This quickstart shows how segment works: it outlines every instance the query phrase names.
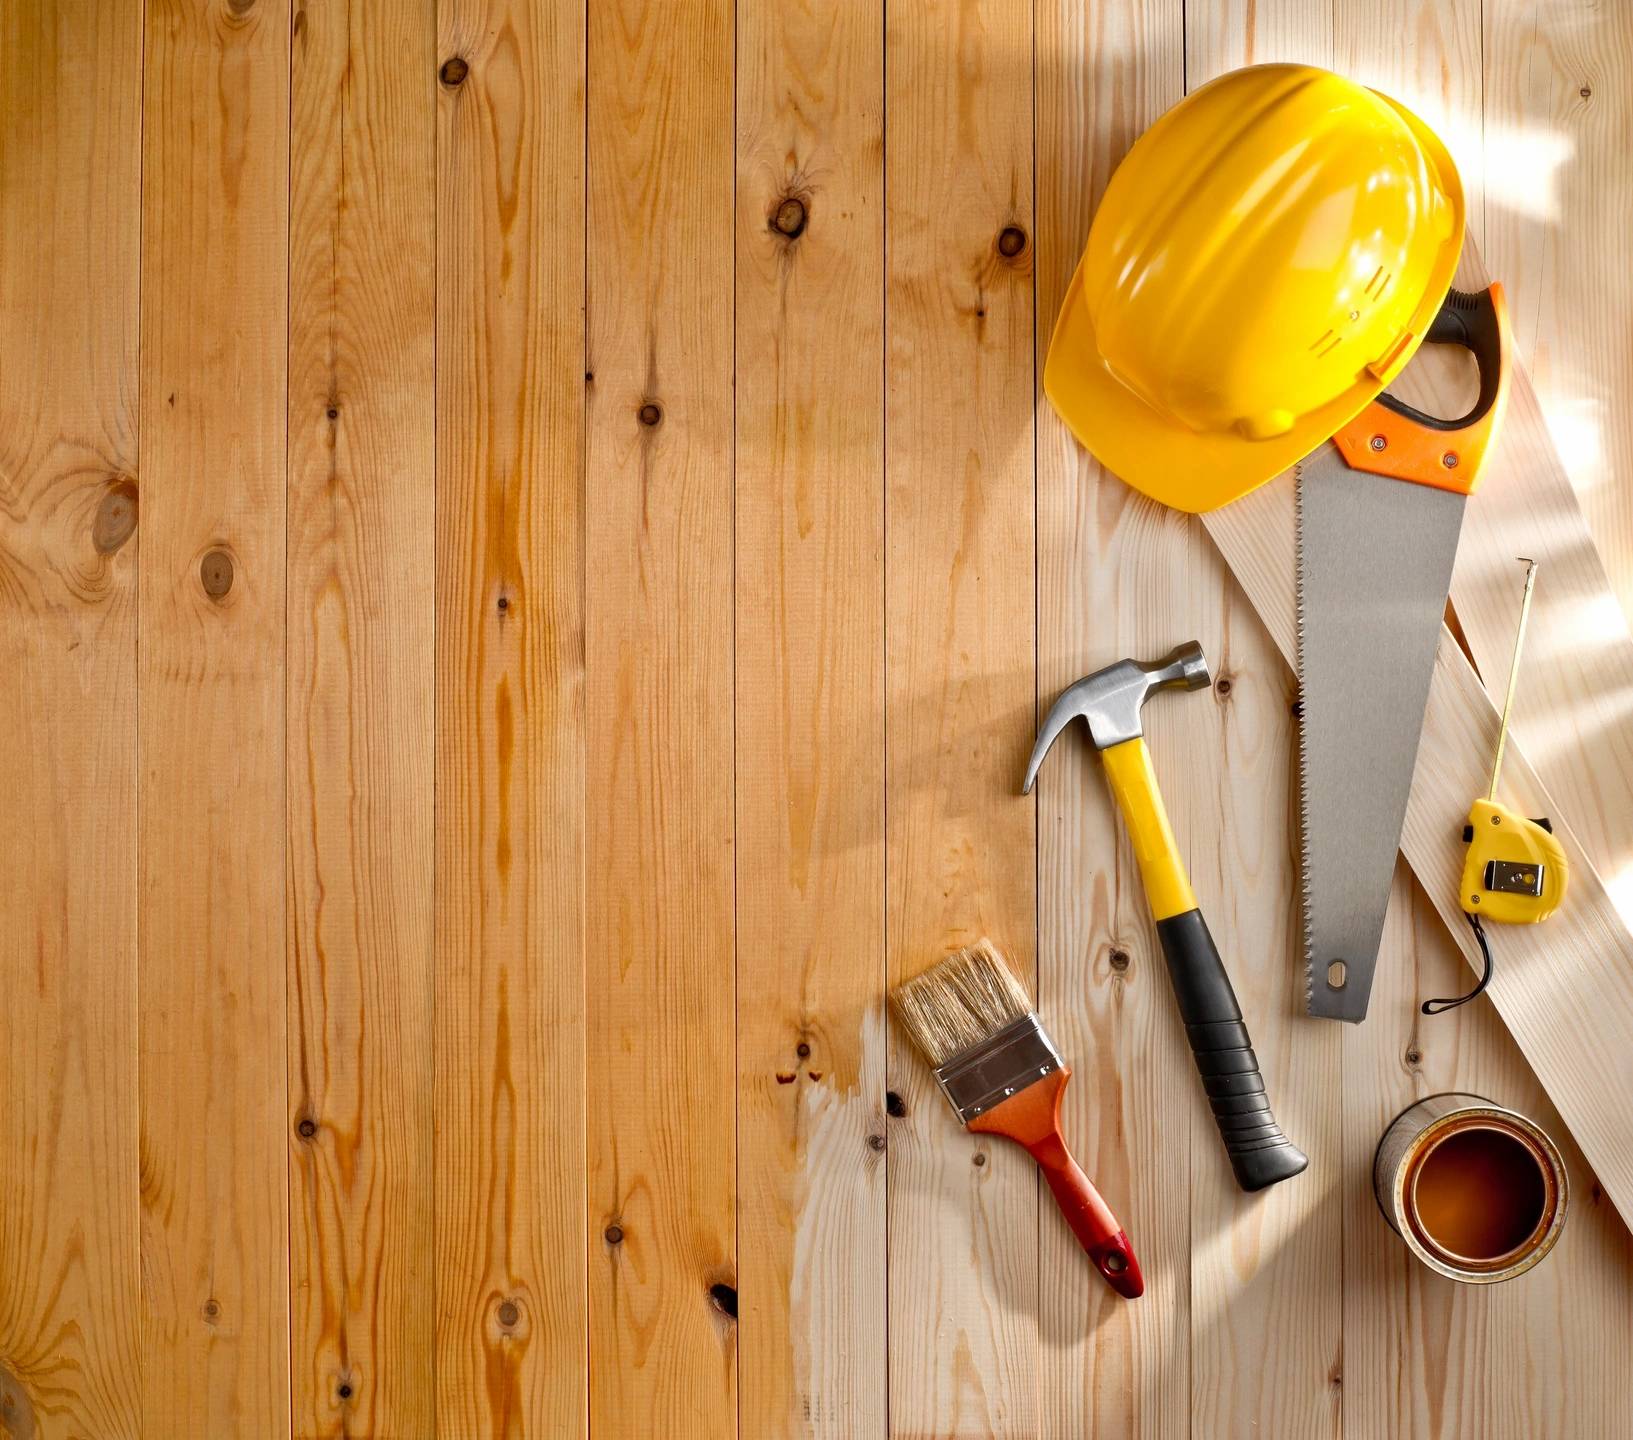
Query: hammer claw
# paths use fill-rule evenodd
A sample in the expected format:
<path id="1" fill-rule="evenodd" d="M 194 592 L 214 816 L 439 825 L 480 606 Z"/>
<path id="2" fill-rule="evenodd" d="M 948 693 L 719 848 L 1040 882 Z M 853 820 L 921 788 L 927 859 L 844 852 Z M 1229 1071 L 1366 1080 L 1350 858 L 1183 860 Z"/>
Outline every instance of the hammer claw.
<path id="1" fill-rule="evenodd" d="M 1027 769 L 1022 789 L 1022 794 L 1031 794 L 1042 763 L 1053 743 L 1073 719 L 1083 718 L 1083 695 L 1095 677 L 1091 677 L 1076 682 L 1061 693 L 1048 713 L 1038 734 Z"/>

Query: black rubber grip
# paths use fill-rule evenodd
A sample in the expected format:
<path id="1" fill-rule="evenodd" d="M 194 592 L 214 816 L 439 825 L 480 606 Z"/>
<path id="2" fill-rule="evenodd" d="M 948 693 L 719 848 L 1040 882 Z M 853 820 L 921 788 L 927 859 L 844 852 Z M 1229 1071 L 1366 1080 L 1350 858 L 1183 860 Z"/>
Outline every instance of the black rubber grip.
<path id="1" fill-rule="evenodd" d="M 1251 1042 L 1225 968 L 1199 908 L 1157 922 L 1157 930 L 1197 1068 L 1202 1078 L 1239 1187 L 1254 1192 L 1301 1173 L 1309 1159 L 1287 1139 L 1273 1116 Z"/>
<path id="2" fill-rule="evenodd" d="M 1458 345 L 1469 350 L 1476 359 L 1479 375 L 1479 393 L 1471 412 L 1455 420 L 1431 416 L 1386 393 L 1377 397 L 1381 405 L 1430 429 L 1443 432 L 1458 432 L 1482 418 L 1497 401 L 1502 378 L 1502 327 L 1491 291 L 1467 292 L 1450 289 L 1424 337 L 1425 343 Z"/>

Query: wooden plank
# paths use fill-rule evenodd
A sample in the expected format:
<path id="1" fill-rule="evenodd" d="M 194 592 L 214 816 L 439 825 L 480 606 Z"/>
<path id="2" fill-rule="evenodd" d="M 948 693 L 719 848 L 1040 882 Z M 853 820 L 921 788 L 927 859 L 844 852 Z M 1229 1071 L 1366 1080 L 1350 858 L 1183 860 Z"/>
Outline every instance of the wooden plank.
<path id="1" fill-rule="evenodd" d="M 0 789 L 8 819 L 0 843 L 0 974 L 6 1041 L 0 1048 L 0 1157 L 0 1429 L 10 1433 L 133 1435 L 138 1420 L 138 1170 L 136 990 L 137 374 L 142 24 L 139 8 L 27 2 L 0 11 L 0 181 L 9 215 L 0 231 L 0 523 Z"/>
<path id="2" fill-rule="evenodd" d="M 958 946 L 987 934 L 1007 950 L 1030 984 L 1033 977 L 1036 891 L 1034 809 L 1017 795 L 1035 722 L 1034 588 L 1031 18 L 1026 8 L 987 0 L 925 4 L 896 2 L 886 6 L 887 468 L 887 943 L 890 980 L 897 984 Z M 921 1060 L 900 1035 L 892 1037 L 889 1081 L 910 1112 L 889 1150 L 891 1432 L 898 1435 L 1022 1437 L 1036 1433 L 1039 1372 L 1037 1190 L 1031 1161 L 1012 1146 L 980 1142 L 958 1131 Z"/>
<path id="3" fill-rule="evenodd" d="M 739 934 L 738 1176 L 742 1317 L 741 1427 L 746 1436 L 879 1437 L 886 1431 L 885 1163 L 875 1149 L 886 1131 L 884 987 L 883 442 L 883 48 L 876 6 L 858 0 L 812 9 L 748 0 L 738 5 L 736 689 Z"/>
<path id="4" fill-rule="evenodd" d="M 432 1221 L 434 538 L 435 31 L 432 5 L 355 0 L 343 8 L 304 6 L 294 17 L 291 75 L 289 418 L 290 422 L 287 663 L 290 1070 L 296 1141 L 291 1169 L 290 1279 L 293 1428 L 299 1436 L 432 1435 L 434 1428 Z"/>
<path id="5" fill-rule="evenodd" d="M 1390 963 L 1379 967 L 1367 1024 L 1346 1028 L 1346 1114 L 1342 1166 L 1357 1182 L 1343 1187 L 1346 1209 L 1343 1405 L 1346 1434 L 1402 1438 L 1479 1434 L 1509 1440 L 1615 1434 L 1630 1411 L 1633 1378 L 1624 1362 L 1633 1333 L 1627 1286 L 1633 1243 L 1494 1009 L 1481 1002 L 1429 1018 L 1417 1011 L 1423 997 L 1461 994 L 1469 982 L 1438 917 L 1402 860 L 1397 866 L 1397 901 L 1387 921 L 1384 949 Z M 1573 1187 L 1567 1229 L 1553 1255 L 1521 1281 L 1485 1289 L 1447 1283 L 1416 1261 L 1383 1219 L 1371 1194 L 1371 1162 L 1379 1137 L 1396 1115 L 1418 1099 L 1452 1089 L 1483 1095 L 1532 1117 L 1562 1145 Z"/>
<path id="6" fill-rule="evenodd" d="M 1625 341 L 1633 322 L 1633 291 L 1624 261 L 1625 240 L 1633 221 L 1633 10 L 1592 0 L 1483 0 L 1484 135 L 1490 196 L 1480 243 L 1489 267 L 1510 288 L 1518 342 L 1551 434 L 1568 471 L 1624 613 L 1633 615 L 1633 491 L 1625 482 L 1633 457 L 1633 355 Z"/>
<path id="7" fill-rule="evenodd" d="M 284 649 L 290 9 L 277 1 L 229 6 L 185 0 L 150 7 L 145 46 L 141 327 L 140 899 L 139 912 L 144 1321 L 142 1337 L 142 1432 L 168 1435 L 289 1434 L 288 1160 L 292 1124 L 286 1081 Z"/>
<path id="8" fill-rule="evenodd" d="M 1081 1161 L 1127 1228 L 1146 1277 L 1146 1297 L 1131 1305 L 1110 1292 L 1043 1197 L 1040 1221 L 1040 1324 L 1046 1341 L 1039 1362 L 1042 1433 L 1065 1440 L 1086 1435 L 1187 1437 L 1191 1434 L 1190 1234 L 1192 1175 L 1219 1159 L 1192 1130 L 1194 1077 L 1137 869 L 1095 754 L 1075 733 L 1056 745 L 1038 779 L 1039 1008 L 1077 1077 L 1066 1093 L 1065 1119 Z M 1218 655 L 1218 587 L 1186 575 L 1187 523 L 1140 498 L 1097 465 L 1041 399 L 1037 432 L 1038 698 L 1040 713 L 1068 683 L 1126 653 L 1158 654 L 1194 633 Z M 1183 94 L 1182 7 L 1164 0 L 1107 5 L 1093 28 L 1084 8 L 1068 0 L 1037 9 L 1037 372 L 1040 382 L 1052 330 L 1106 183 L 1133 138 Z M 1199 724 L 1218 742 L 1215 708 L 1205 699 L 1150 715 L 1166 776 L 1177 746 L 1196 742 Z"/>
<path id="9" fill-rule="evenodd" d="M 1624 918 L 1633 923 L 1633 698 L 1633 640 L 1525 370 L 1515 365 L 1503 425 L 1466 512 L 1450 595 L 1470 654 L 1491 689 L 1501 696 L 1510 664 L 1524 570 L 1515 557 L 1524 554 L 1540 563 L 1512 729 L 1599 870 Z M 1424 354 L 1411 368 L 1401 393 L 1434 413 L 1456 415 L 1466 407 L 1467 369 L 1446 362 L 1457 357 Z M 1491 278 L 1473 241 L 1466 245 L 1458 281 L 1466 288 L 1485 289 Z"/>
<path id="10" fill-rule="evenodd" d="M 1293 674 L 1195 521 L 1186 524 L 1195 553 L 1173 557 L 1174 573 L 1158 594 L 1187 596 L 1187 574 L 1204 597 L 1192 626 L 1208 636 L 1216 673 L 1215 706 L 1201 708 L 1164 774 L 1198 893 L 1226 959 L 1279 1120 L 1310 1157 L 1309 1172 L 1262 1195 L 1245 1196 L 1232 1185 L 1210 1115 L 1193 1081 L 1191 1246 L 1191 1416 L 1196 1434 L 1337 1435 L 1342 1429 L 1343 1314 L 1337 1262 L 1344 1246 L 1342 1190 L 1327 1181 L 1340 1171 L 1344 1029 L 1307 1018 L 1299 915 Z M 1331 55 L 1331 16 L 1316 7 L 1188 5 L 1185 17 L 1186 87 L 1191 91 L 1240 64 L 1293 58 L 1322 62 Z"/>
<path id="11" fill-rule="evenodd" d="M 1481 0 L 1335 0 L 1332 8 L 1333 68 L 1353 80 L 1378 89 L 1412 109 L 1441 138 L 1456 160 L 1466 195 L 1469 234 L 1478 239 L 1485 229 L 1484 150 L 1482 130 L 1484 82 L 1481 70 Z"/>
<path id="12" fill-rule="evenodd" d="M 1633 1053 L 1625 1043 L 1633 1028 L 1633 938 L 1571 828 L 1517 745 L 1510 743 L 1505 776 L 1522 813 L 1552 815 L 1571 868 L 1571 902 L 1544 926 L 1505 927 L 1490 997 L 1624 1219 L 1633 1214 L 1633 1147 L 1617 1098 L 1633 1081 Z M 1497 711 L 1455 641 L 1443 627 L 1401 847 L 1436 910 L 1473 967 L 1478 965 L 1474 943 L 1456 900 L 1463 855 L 1457 838 L 1472 797 L 1482 792 L 1497 732 Z M 1294 508 L 1292 476 L 1286 475 L 1203 520 L 1289 664 L 1294 656 Z"/>
<path id="13" fill-rule="evenodd" d="M 596 0 L 589 12 L 589 430 L 586 613 L 588 735 L 589 1172 L 591 1428 L 598 1435 L 722 1436 L 736 1433 L 736 1329 L 733 648 L 733 141 L 732 6 L 725 0 Z"/>
<path id="14" fill-rule="evenodd" d="M 436 1426 L 446 1438 L 586 1433 L 585 1345 L 583 873 L 585 736 L 583 706 L 583 8 L 496 0 L 443 0 L 438 13 L 436 956 Z"/>

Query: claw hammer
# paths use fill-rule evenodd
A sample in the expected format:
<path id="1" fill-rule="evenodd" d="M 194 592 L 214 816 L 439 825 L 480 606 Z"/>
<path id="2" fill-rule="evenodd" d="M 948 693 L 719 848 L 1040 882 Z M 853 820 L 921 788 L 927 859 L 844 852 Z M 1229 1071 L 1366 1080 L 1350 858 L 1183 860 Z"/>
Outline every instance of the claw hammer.
<path id="1" fill-rule="evenodd" d="M 1073 720 L 1082 719 L 1104 765 L 1110 786 L 1130 835 L 1190 1045 L 1239 1187 L 1254 1192 L 1302 1172 L 1308 1158 L 1287 1139 L 1273 1116 L 1252 1044 L 1226 971 L 1195 899 L 1164 807 L 1142 731 L 1142 705 L 1156 690 L 1194 690 L 1211 685 L 1210 670 L 1200 645 L 1190 641 L 1153 664 L 1124 659 L 1075 682 L 1059 696 L 1044 721 L 1028 766 L 1022 793 L 1030 793 L 1048 749 Z"/>

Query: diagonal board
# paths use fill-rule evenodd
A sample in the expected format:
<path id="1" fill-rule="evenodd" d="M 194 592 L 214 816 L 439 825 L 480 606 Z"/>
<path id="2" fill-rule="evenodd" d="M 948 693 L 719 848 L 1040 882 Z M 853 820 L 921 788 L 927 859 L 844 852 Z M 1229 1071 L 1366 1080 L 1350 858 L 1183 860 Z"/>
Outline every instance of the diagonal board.
<path id="1" fill-rule="evenodd" d="M 1467 508 L 1451 597 L 1474 662 L 1494 690 L 1502 685 L 1509 665 L 1522 573 L 1515 556 L 1536 558 L 1540 565 L 1512 729 L 1609 886 L 1624 918 L 1633 923 L 1633 885 L 1616 883 L 1623 875 L 1633 879 L 1633 664 L 1633 640 L 1526 373 L 1514 366 L 1500 441 L 1483 469 L 1475 499 Z M 1463 408 L 1465 386 L 1440 352 L 1423 352 L 1403 378 L 1402 393 L 1434 413 L 1453 415 Z M 1466 289 L 1484 289 L 1490 282 L 1474 243 L 1466 241 L 1458 283 Z"/>
<path id="2" fill-rule="evenodd" d="M 1545 926 L 1501 927 L 1491 937 L 1497 961 L 1490 997 L 1625 1220 L 1633 1217 L 1633 1139 L 1624 1122 L 1623 1098 L 1633 1084 L 1633 939 L 1577 838 L 1518 747 L 1511 742 L 1505 769 L 1505 792 L 1527 815 L 1549 814 L 1570 861 L 1572 889 L 1565 908 Z M 1440 916 L 1472 964 L 1477 963 L 1474 942 L 1456 902 L 1462 859 L 1459 838 L 1470 802 L 1484 791 L 1498 726 L 1497 711 L 1450 633 L 1443 628 L 1402 840 L 1403 852 Z M 1290 473 L 1202 520 L 1290 665 L 1295 663 L 1294 491 Z"/>

